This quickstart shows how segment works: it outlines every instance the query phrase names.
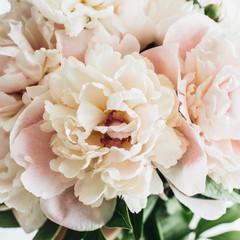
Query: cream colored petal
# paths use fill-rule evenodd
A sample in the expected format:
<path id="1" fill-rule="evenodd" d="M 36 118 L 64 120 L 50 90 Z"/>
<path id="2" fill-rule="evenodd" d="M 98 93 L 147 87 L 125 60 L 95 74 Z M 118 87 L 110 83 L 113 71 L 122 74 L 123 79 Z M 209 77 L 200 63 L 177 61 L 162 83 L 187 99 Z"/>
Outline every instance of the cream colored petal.
<path id="1" fill-rule="evenodd" d="M 101 200 L 101 201 L 97 203 L 100 205 L 94 207 L 96 207 L 100 206 L 103 199 L 103 195 L 105 191 L 105 184 L 101 179 L 100 175 L 99 174 L 97 175 L 86 174 L 84 180 L 78 180 L 74 187 L 74 190 L 75 196 L 79 198 L 79 201 L 83 202 L 84 204 L 89 205 L 89 204 L 96 205 L 93 203 L 96 203 L 100 198 Z M 91 186 L 91 188 L 88 187 Z"/>
<path id="2" fill-rule="evenodd" d="M 186 139 L 185 141 L 183 137 L 180 138 L 177 133 L 173 129 L 169 127 L 165 127 L 161 132 L 157 141 L 153 151 L 154 155 L 150 157 L 151 161 L 161 165 L 165 168 L 169 168 L 177 164 L 177 160 L 179 160 L 182 156 L 186 150 Z"/>
<path id="3" fill-rule="evenodd" d="M 95 106 L 105 112 L 107 100 L 109 95 L 111 94 L 111 90 L 109 89 L 105 86 L 101 84 L 97 83 L 93 83 L 89 84 L 85 84 L 84 87 L 84 88 L 81 92 L 80 99 L 81 101 L 85 101 Z"/>
<path id="4" fill-rule="evenodd" d="M 77 114 L 78 120 L 82 125 L 85 129 L 88 135 L 89 135 L 94 128 L 104 120 L 105 116 L 104 112 L 102 111 L 98 108 L 90 103 L 86 102 L 82 102 L 79 107 L 77 111 Z"/>

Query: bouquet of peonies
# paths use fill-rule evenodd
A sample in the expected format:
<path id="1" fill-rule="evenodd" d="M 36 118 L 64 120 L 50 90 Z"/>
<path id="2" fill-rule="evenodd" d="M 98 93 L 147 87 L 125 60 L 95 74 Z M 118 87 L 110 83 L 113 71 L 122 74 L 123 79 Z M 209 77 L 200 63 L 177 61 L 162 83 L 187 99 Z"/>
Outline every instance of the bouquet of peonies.
<path id="1" fill-rule="evenodd" d="M 22 227 L 26 233 L 39 229 L 33 239 L 38 240 L 54 239 L 63 240 L 125 239 L 160 240 L 200 239 L 209 228 L 220 224 L 235 221 L 240 215 L 240 186 L 240 78 L 240 41 L 239 22 L 240 5 L 238 0 L 207 1 L 167 0 L 1 0 L 0 33 L 0 227 Z M 210 239 L 240 239 L 240 230 L 216 234 Z"/>

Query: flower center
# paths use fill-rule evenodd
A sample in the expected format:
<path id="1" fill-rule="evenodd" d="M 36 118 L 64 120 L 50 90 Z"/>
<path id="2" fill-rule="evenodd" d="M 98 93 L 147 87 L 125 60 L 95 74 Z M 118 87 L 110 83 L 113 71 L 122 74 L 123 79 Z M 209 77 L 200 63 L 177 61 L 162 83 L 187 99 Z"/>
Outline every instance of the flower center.
<path id="1" fill-rule="evenodd" d="M 104 126 L 105 126 L 109 127 L 107 131 L 100 140 L 104 145 L 105 146 L 112 146 L 121 147 L 123 143 L 130 140 L 131 138 L 131 131 L 130 133 L 127 129 L 127 123 L 124 119 L 122 114 L 114 110 L 109 113 L 104 121 Z"/>

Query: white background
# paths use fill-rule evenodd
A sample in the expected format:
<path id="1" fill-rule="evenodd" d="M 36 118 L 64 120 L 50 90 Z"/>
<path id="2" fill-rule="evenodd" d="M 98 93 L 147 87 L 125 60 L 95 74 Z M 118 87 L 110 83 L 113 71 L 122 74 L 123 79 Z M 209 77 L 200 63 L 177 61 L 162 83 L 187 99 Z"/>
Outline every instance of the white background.
<path id="1" fill-rule="evenodd" d="M 36 231 L 33 232 L 29 234 L 27 234 L 20 228 L 0 228 L 0 239 L 3 240 L 32 240 L 36 233 Z"/>

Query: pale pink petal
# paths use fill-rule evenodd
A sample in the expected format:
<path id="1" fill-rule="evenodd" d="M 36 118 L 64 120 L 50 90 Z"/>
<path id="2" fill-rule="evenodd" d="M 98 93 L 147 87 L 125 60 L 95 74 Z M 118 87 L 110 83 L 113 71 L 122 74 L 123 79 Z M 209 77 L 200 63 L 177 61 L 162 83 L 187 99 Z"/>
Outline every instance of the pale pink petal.
<path id="1" fill-rule="evenodd" d="M 208 171 L 207 166 L 207 159 L 200 142 L 199 136 L 197 134 L 189 124 L 183 119 L 182 120 L 181 126 L 177 128 L 185 137 L 189 142 L 186 153 L 183 155 L 182 159 L 178 160 L 178 163 L 174 166 L 168 169 L 161 169 L 161 171 L 168 180 L 183 193 L 189 196 L 204 192 L 205 188 L 205 182 Z"/>
<path id="2" fill-rule="evenodd" d="M 50 94 L 51 93 L 47 92 L 38 97 L 35 98 L 32 102 L 22 113 L 19 117 L 10 135 L 10 146 L 14 141 L 17 136 L 22 129 L 30 126 L 42 120 L 42 117 L 44 109 L 44 101 L 50 98 Z"/>
<path id="3" fill-rule="evenodd" d="M 14 158 L 17 163 L 23 164 L 27 166 L 27 170 L 21 175 L 21 179 L 23 184 L 27 190 L 35 195 L 35 196 L 45 198 L 50 198 L 61 193 L 68 187 L 73 184 L 70 182 L 63 182 L 61 181 L 59 173 L 53 171 L 50 168 L 49 162 L 56 157 L 51 148 L 50 141 L 53 133 L 45 133 L 40 129 L 41 121 L 28 127 L 22 129 L 13 142 L 11 146 L 12 157 Z"/>
<path id="4" fill-rule="evenodd" d="M 115 199 L 108 201 L 104 200 L 100 207 L 92 208 L 91 206 L 87 206 L 80 202 L 77 197 L 74 196 L 74 192 L 72 188 L 69 188 L 59 195 L 53 198 L 45 200 L 41 198 L 41 207 L 43 211 L 49 219 L 68 228 L 79 231 L 91 231 L 99 228 L 106 224 L 111 218 L 115 209 L 116 201 Z"/>
<path id="5" fill-rule="evenodd" d="M 187 122 L 191 123 L 191 122 L 188 110 L 186 95 L 187 82 L 187 78 L 185 78 L 178 81 L 177 89 L 178 93 L 178 97 L 180 104 L 180 111 L 183 116 L 187 121 Z M 194 78 L 194 73 L 190 74 L 187 76 Z"/>
<path id="6" fill-rule="evenodd" d="M 124 55 L 130 54 L 134 52 L 139 52 L 140 50 L 140 45 L 138 41 L 134 36 L 130 34 L 126 34 L 123 38 L 119 46 L 119 49 L 118 49 L 122 56 L 126 56 Z M 115 50 L 117 50 L 116 48 Z"/>
<path id="7" fill-rule="evenodd" d="M 88 47 L 88 44 L 91 39 L 93 35 L 92 31 L 87 30 L 83 30 L 78 36 L 74 37 L 69 37 L 64 30 L 60 30 L 56 32 L 57 46 L 57 47 L 60 51 L 63 57 L 67 58 L 70 56 L 72 56 L 76 58 L 81 61 L 85 61 L 84 60 L 85 53 Z"/>
<path id="8" fill-rule="evenodd" d="M 188 15 L 180 19 L 170 26 L 165 36 L 164 40 L 164 44 L 169 43 L 179 43 L 179 49 L 180 55 L 184 60 L 186 56 L 186 52 L 190 51 L 193 48 L 198 44 L 209 29 L 211 27 L 215 25 L 216 23 L 208 17 L 202 14 L 195 13 L 197 14 Z"/>
<path id="9" fill-rule="evenodd" d="M 185 205 L 195 214 L 201 217 L 202 218 L 209 220 L 215 220 L 222 216 L 226 211 L 226 203 L 225 201 L 217 200 L 210 200 L 200 199 L 189 197 L 185 195 L 176 189 L 175 187 L 171 186 L 172 189 L 175 195 L 179 201 Z"/>
<path id="10" fill-rule="evenodd" d="M 50 142 L 51 134 L 42 132 L 40 128 L 41 121 L 44 108 L 44 100 L 49 99 L 49 93 L 45 93 L 39 97 L 36 97 L 33 101 L 22 113 L 19 117 L 11 133 L 10 138 L 10 145 L 12 156 L 18 164 L 29 168 L 23 173 L 21 178 L 24 185 L 26 189 L 32 193 L 37 196 L 47 197 L 51 197 L 64 191 L 66 187 L 68 187 L 70 183 L 63 183 L 60 181 L 58 173 L 51 170 L 49 166 L 49 162 L 56 157 L 53 153 L 50 146 Z M 29 167 L 29 162 L 31 163 Z"/>
<path id="11" fill-rule="evenodd" d="M 22 72 L 18 71 L 15 71 L 15 72 L 2 75 L 0 78 L 0 87 L 1 91 L 5 92 L 6 93 L 11 93 L 23 90 L 28 84 L 26 80 L 26 78 Z M 17 66 L 16 65 L 16 70 L 17 70 Z"/>
<path id="12" fill-rule="evenodd" d="M 162 74 L 166 75 L 173 84 L 176 90 L 177 88 L 177 83 L 180 78 L 180 65 L 178 57 L 178 44 L 166 44 L 163 46 L 156 47 L 145 51 L 142 54 L 143 56 L 148 58 L 153 64 L 155 69 L 156 74 Z"/>

